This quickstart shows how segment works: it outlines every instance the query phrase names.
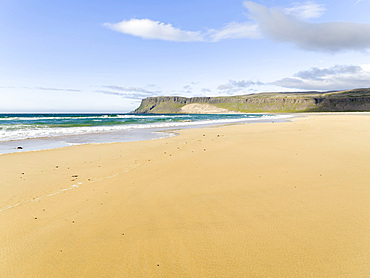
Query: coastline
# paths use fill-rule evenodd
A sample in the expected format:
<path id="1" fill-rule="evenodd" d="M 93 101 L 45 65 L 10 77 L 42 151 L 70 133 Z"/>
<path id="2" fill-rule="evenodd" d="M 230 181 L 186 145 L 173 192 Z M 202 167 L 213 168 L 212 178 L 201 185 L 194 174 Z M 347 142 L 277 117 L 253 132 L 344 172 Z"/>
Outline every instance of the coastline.
<path id="1" fill-rule="evenodd" d="M 1 236 L 0 247 L 0 277 L 99 277 L 103 276 L 134 277 L 231 277 L 362 277 L 369 275 L 370 246 L 368 239 L 370 232 L 369 198 L 370 132 L 369 113 L 312 114 L 297 114 L 292 122 L 224 126 L 181 130 L 179 136 L 149 141 L 81 145 L 42 151 L 6 154 L 0 156 L 0 210 Z"/>
<path id="2" fill-rule="evenodd" d="M 149 140 L 153 140 L 173 136 L 173 130 L 214 126 L 219 126 L 232 123 L 280 122 L 295 116 L 283 114 L 278 115 L 272 114 L 256 114 L 240 113 L 240 117 L 227 117 L 233 114 L 228 113 L 224 114 L 188 114 L 148 115 L 121 114 L 115 115 L 93 114 L 89 116 L 86 114 L 60 114 L 54 119 L 55 114 L 30 114 L 32 117 L 23 117 L 27 114 L 19 114 L 9 119 L 7 114 L 2 114 L 6 118 L 0 118 L 0 155 L 9 153 L 44 150 L 86 144 L 91 144 L 125 142 Z M 101 121 L 108 121 L 110 125 L 102 124 Z M 69 127 L 65 127 L 65 121 L 67 119 Z M 40 121 L 45 125 L 40 128 Z M 156 122 L 152 118 L 161 120 Z M 81 126 L 81 118 L 84 121 Z M 32 122 L 37 120 L 36 125 Z"/>

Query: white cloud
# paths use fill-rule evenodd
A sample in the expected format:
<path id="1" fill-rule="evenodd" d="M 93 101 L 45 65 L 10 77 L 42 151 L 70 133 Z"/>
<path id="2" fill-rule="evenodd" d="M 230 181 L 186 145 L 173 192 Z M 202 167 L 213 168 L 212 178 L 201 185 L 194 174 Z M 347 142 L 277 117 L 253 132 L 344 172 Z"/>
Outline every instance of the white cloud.
<path id="1" fill-rule="evenodd" d="M 289 15 L 293 15 L 300 18 L 305 19 L 316 18 L 321 16 L 325 11 L 326 10 L 323 5 L 315 3 L 314 1 L 307 1 L 307 2 L 303 4 L 299 3 L 293 3 L 292 7 L 284 9 L 285 13 Z"/>
<path id="2" fill-rule="evenodd" d="M 284 78 L 272 83 L 275 85 L 289 88 L 309 90 L 340 90 L 357 88 L 370 87 L 370 65 L 354 66 L 356 65 L 337 65 L 329 68 L 312 68 L 308 70 L 301 71 L 293 75 L 293 77 Z"/>
<path id="3" fill-rule="evenodd" d="M 334 52 L 346 50 L 356 50 L 363 51 L 370 47 L 370 24 L 363 24 L 347 22 L 332 22 L 311 24 L 299 19 L 291 15 L 287 15 L 282 9 L 274 8 L 269 8 L 251 1 L 245 1 L 244 6 L 250 11 L 250 17 L 258 23 L 263 34 L 275 40 L 279 41 L 292 43 L 301 48 L 308 50 Z"/>
<path id="4" fill-rule="evenodd" d="M 157 21 L 153 21 L 149 19 L 130 19 L 132 20 L 123 21 L 116 23 L 105 23 L 103 26 L 118 32 L 143 38 L 144 39 L 154 39 L 170 41 L 185 42 L 215 42 L 226 39 L 254 38 L 259 38 L 260 36 L 257 25 L 252 23 L 246 22 L 241 23 L 235 22 L 230 23 L 220 30 L 212 29 L 205 31 L 186 31 L 172 26 L 172 24 L 167 24 Z"/>
<path id="5" fill-rule="evenodd" d="M 188 42 L 203 41 L 203 38 L 200 32 L 184 31 L 174 27 L 170 24 L 166 24 L 158 21 L 153 21 L 149 19 L 130 19 L 132 20 L 123 21 L 116 23 L 105 23 L 104 26 L 108 28 L 122 33 L 140 37 L 144 39 L 156 39 L 169 41 Z"/>

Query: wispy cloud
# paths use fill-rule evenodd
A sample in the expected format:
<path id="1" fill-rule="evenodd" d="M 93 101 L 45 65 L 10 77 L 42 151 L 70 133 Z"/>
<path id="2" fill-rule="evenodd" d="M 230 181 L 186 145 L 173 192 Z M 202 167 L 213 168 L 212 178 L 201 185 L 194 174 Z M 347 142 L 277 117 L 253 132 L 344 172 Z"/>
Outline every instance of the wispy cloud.
<path id="1" fill-rule="evenodd" d="M 337 90 L 358 88 L 365 87 L 370 87 L 370 71 L 367 66 L 347 65 L 338 65 L 328 68 L 312 68 L 308 70 L 301 71 L 295 74 L 291 77 L 285 78 L 272 83 L 272 84 L 287 88 L 310 90 Z"/>
<path id="2" fill-rule="evenodd" d="M 27 86 L 18 87 L 14 86 L 0 86 L 0 88 L 5 89 L 21 89 L 32 90 L 49 91 L 66 92 L 82 92 L 82 90 L 78 89 L 65 88 L 49 87 L 45 87 L 39 86 L 35 87 Z"/>
<path id="3" fill-rule="evenodd" d="M 355 5 L 360 4 L 358 3 L 364 2 L 364 0 L 357 0 L 355 3 Z M 367 0 L 366 2 L 370 3 L 370 0 Z"/>
<path id="4" fill-rule="evenodd" d="M 246 80 L 237 81 L 233 80 L 231 80 L 226 84 L 222 84 L 217 87 L 217 89 L 221 91 L 222 93 L 231 94 L 229 95 L 233 94 L 245 92 L 249 92 L 249 88 L 255 86 L 263 85 L 264 83 L 258 81 Z"/>
<path id="5" fill-rule="evenodd" d="M 139 100 L 145 98 L 149 96 L 154 96 L 152 95 L 135 92 L 120 92 L 104 90 L 96 90 L 95 93 L 110 95 L 120 96 L 121 97 L 135 100 Z"/>
<path id="6" fill-rule="evenodd" d="M 114 90 L 122 92 L 136 92 L 145 93 L 149 93 L 151 92 L 147 90 L 139 87 L 133 87 L 127 86 L 125 87 L 113 85 L 109 85 L 107 86 L 103 86 L 103 88 L 111 89 Z"/>
<path id="7" fill-rule="evenodd" d="M 77 89 L 69 89 L 61 88 L 45 87 L 36 87 L 36 89 L 46 91 L 59 91 L 74 92 L 81 92 L 81 90 Z"/>
<path id="8" fill-rule="evenodd" d="M 107 86 L 102 86 L 103 89 L 97 90 L 94 91 L 97 93 L 111 95 L 120 96 L 124 98 L 132 99 L 134 100 L 138 100 L 151 96 L 157 96 L 161 95 L 162 91 L 150 91 L 140 87 L 121 86 L 113 85 L 105 85 Z"/>
<path id="9" fill-rule="evenodd" d="M 0 86 L 0 88 L 5 89 L 13 89 L 16 87 L 12 86 Z"/>
<path id="10" fill-rule="evenodd" d="M 233 22 L 228 24 L 223 28 L 219 30 L 214 29 L 210 30 L 209 31 L 207 35 L 209 37 L 205 39 L 205 41 L 209 41 L 216 42 L 227 39 L 256 39 L 261 38 L 261 34 L 260 34 L 258 25 L 253 23 L 247 22 Z"/>
<path id="11" fill-rule="evenodd" d="M 289 15 L 292 15 L 298 17 L 302 19 L 307 19 L 320 17 L 326 10 L 324 6 L 321 4 L 316 3 L 313 1 L 308 1 L 304 3 L 293 3 L 292 7 L 286 8 L 285 7 L 284 12 Z"/>

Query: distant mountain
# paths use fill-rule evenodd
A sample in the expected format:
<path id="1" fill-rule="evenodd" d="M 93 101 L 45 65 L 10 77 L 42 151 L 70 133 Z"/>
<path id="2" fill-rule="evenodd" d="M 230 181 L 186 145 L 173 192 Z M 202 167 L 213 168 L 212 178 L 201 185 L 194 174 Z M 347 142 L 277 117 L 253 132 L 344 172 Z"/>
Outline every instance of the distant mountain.
<path id="1" fill-rule="evenodd" d="M 356 111 L 370 111 L 370 88 L 363 88 L 344 91 L 316 92 L 292 92 L 270 93 L 262 93 L 238 96 L 220 97 L 195 97 L 189 98 L 173 96 L 149 97 L 142 100 L 141 105 L 133 112 L 139 114 L 186 113 L 214 113 L 243 112 L 247 113 L 270 112 L 275 113 L 282 112 L 286 113 L 291 112 L 333 112 Z"/>

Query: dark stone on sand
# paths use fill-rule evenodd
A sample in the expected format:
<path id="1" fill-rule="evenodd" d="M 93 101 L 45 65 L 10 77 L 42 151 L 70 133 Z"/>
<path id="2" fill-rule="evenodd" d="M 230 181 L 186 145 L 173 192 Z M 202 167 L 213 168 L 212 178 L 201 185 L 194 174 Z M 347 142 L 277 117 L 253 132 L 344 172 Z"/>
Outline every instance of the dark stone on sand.
<path id="1" fill-rule="evenodd" d="M 37 220 L 37 217 L 33 218 L 36 220 Z"/>
<path id="2" fill-rule="evenodd" d="M 17 149 L 23 149 L 23 147 L 19 146 L 18 145 Z"/>
<path id="3" fill-rule="evenodd" d="M 72 175 L 72 177 L 78 177 L 78 175 Z"/>

